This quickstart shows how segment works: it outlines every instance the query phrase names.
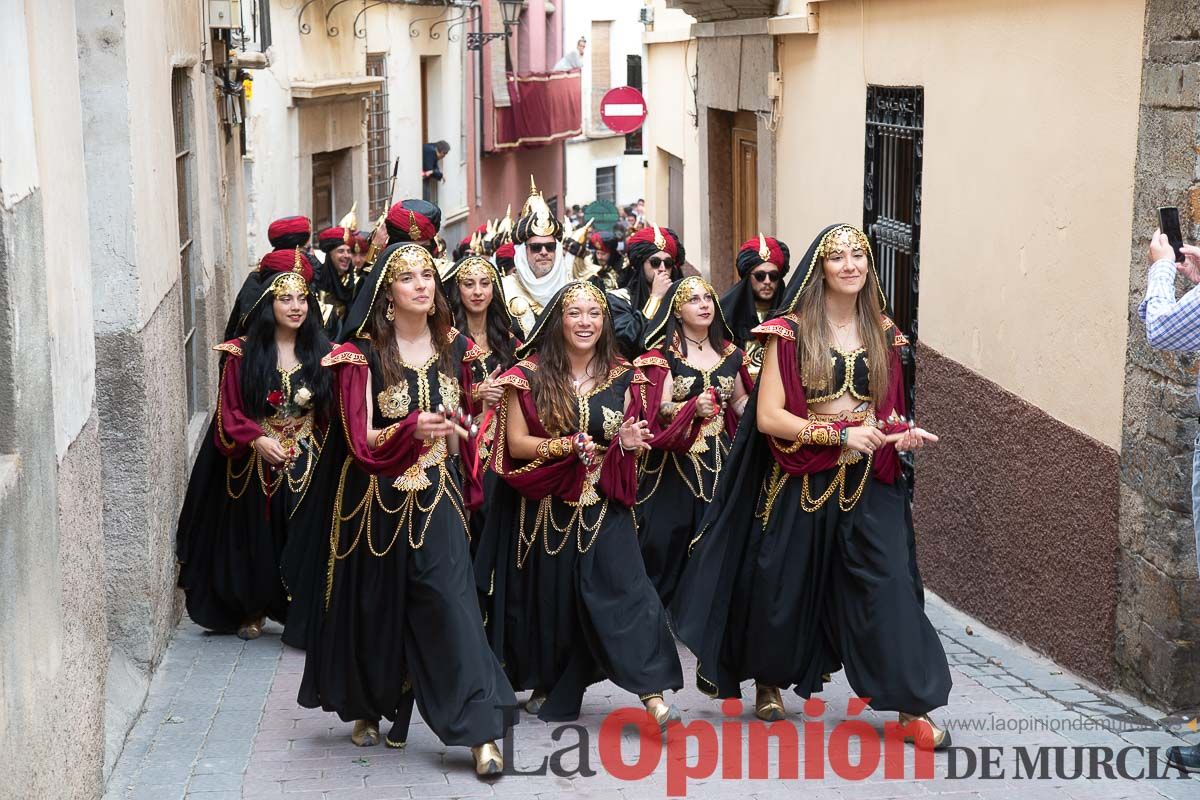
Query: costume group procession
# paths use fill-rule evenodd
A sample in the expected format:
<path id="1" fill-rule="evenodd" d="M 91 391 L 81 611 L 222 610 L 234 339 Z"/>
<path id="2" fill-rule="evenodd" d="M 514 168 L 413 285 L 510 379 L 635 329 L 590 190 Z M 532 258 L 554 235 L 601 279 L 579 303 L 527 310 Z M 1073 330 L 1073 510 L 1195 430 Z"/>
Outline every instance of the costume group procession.
<path id="1" fill-rule="evenodd" d="M 360 231 L 353 213 L 315 237 L 307 217 L 279 218 L 267 230 L 272 247 L 240 288 L 219 351 L 219 399 L 192 473 L 177 532 L 179 578 L 190 619 L 214 633 L 257 638 L 267 618 L 282 624 L 285 644 L 306 651 L 298 704 L 338 714 L 355 745 L 404 747 L 414 708 L 443 744 L 470 748 L 477 776 L 492 780 L 505 772 L 499 742 L 522 711 L 550 722 L 575 720 L 590 684 L 610 679 L 663 731 L 682 718 L 670 695 L 691 681 L 713 698 L 737 698 L 752 680 L 755 716 L 769 722 L 787 719 L 786 689 L 808 699 L 843 668 L 852 691 L 876 710 L 896 712 L 907 739 L 922 747 L 945 748 L 951 737 L 928 716 L 947 702 L 952 678 L 937 633 L 925 615 L 908 491 L 898 455 L 938 441 L 907 414 L 901 355 L 909 343 L 890 319 L 867 237 L 857 227 L 837 223 L 819 231 L 797 262 L 785 243 L 759 233 L 735 257 L 739 281 L 722 297 L 686 263 L 683 243 L 670 228 L 644 223 L 622 240 L 559 220 L 533 184 L 518 216 L 488 222 L 451 250 L 439 237 L 441 210 L 423 199 L 398 202 L 369 230 Z M 684 676 L 676 640 L 696 655 L 696 674 Z"/>

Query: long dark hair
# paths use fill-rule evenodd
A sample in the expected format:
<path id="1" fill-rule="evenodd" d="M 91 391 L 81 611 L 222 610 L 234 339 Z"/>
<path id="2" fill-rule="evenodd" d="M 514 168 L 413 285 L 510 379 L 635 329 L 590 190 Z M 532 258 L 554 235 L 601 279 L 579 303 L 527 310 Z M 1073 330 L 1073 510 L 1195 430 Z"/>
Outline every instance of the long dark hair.
<path id="1" fill-rule="evenodd" d="M 531 390 L 542 426 L 554 437 L 577 432 L 579 423 L 576 397 L 572 383 L 571 371 L 563 329 L 563 313 L 565 303 L 561 302 L 554 306 L 538 346 L 539 361 L 537 370 L 532 373 Z M 591 362 L 601 368 L 597 374 L 597 385 L 604 382 L 612 368 L 620 359 L 610 315 L 606 310 L 602 327 Z"/>
<path id="2" fill-rule="evenodd" d="M 277 385 L 278 354 L 275 342 L 276 324 L 273 298 L 264 298 L 248 321 L 240 374 L 240 387 L 243 406 L 250 417 L 257 418 L 272 416 L 276 410 L 267 402 L 267 396 Z M 334 397 L 330 373 L 319 362 L 330 350 L 329 341 L 321 325 L 319 308 L 310 294 L 308 302 L 308 314 L 296 334 L 295 354 L 301 366 L 297 377 L 292 379 L 293 392 L 303 385 L 313 394 L 310 406 L 319 419 L 327 421 Z"/>
<path id="3" fill-rule="evenodd" d="M 486 333 L 487 339 L 486 346 L 498 360 L 501 371 L 505 371 L 515 364 L 515 345 L 511 333 L 511 318 L 502 298 L 502 293 L 498 284 L 493 280 L 491 300 L 486 310 Z M 466 335 L 470 332 L 466 310 L 456 279 L 450 279 L 446 286 L 447 297 L 453 316 L 455 327 Z"/>
<path id="4" fill-rule="evenodd" d="M 386 312 L 389 301 L 387 295 L 387 286 L 382 284 L 377 294 L 368 319 L 367 332 L 378 355 L 384 379 L 387 385 L 395 385 L 404 379 L 401 356 L 394 335 L 392 321 L 387 319 Z M 433 347 L 437 355 L 437 368 L 439 372 L 452 376 L 456 375 L 454 368 L 449 332 L 452 326 L 450 309 L 435 271 L 434 313 L 427 318 Z"/>

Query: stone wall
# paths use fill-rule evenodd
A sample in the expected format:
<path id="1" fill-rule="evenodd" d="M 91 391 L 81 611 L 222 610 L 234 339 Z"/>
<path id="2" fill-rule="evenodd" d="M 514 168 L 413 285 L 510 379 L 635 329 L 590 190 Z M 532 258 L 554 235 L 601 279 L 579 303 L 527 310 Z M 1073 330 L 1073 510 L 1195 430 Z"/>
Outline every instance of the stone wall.
<path id="1" fill-rule="evenodd" d="M 1191 464 L 1198 412 L 1194 397 L 1197 363 L 1196 355 L 1155 352 L 1149 346 L 1136 312 L 1146 286 L 1148 238 L 1156 223 L 1155 207 L 1178 204 L 1185 219 L 1185 238 L 1195 241 L 1200 233 L 1200 164 L 1196 153 L 1200 134 L 1200 7 L 1191 0 L 1151 0 L 1147 5 L 1130 264 L 1129 333 L 1125 375 L 1124 427 L 1120 468 L 1120 602 L 1117 610 L 1116 665 L 1120 683 L 1145 697 L 1175 708 L 1200 705 L 1200 592 L 1191 515 Z M 1185 291 L 1188 282 L 1180 277 L 1178 290 Z"/>

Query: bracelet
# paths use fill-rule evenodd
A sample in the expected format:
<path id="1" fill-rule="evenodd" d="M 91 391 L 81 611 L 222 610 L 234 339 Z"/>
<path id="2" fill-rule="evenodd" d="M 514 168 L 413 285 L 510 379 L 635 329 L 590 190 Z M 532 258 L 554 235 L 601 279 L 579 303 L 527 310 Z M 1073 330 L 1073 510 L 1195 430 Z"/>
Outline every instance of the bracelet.
<path id="1" fill-rule="evenodd" d="M 382 430 L 375 436 L 375 448 L 379 448 L 397 432 L 398 428 L 398 424 L 394 424 Z"/>
<path id="2" fill-rule="evenodd" d="M 801 445 L 836 446 L 841 443 L 839 430 L 834 426 L 827 423 L 820 423 L 809 421 L 809 424 L 805 425 L 797 435 L 797 440 Z"/>
<path id="3" fill-rule="evenodd" d="M 555 459 L 562 458 L 569 454 L 573 451 L 573 445 L 571 437 L 558 437 L 560 438 L 542 440 L 537 446 L 536 451 L 539 458 L 544 459 Z"/>
<path id="4" fill-rule="evenodd" d="M 660 405 L 660 415 L 666 419 L 673 419 L 678 413 L 681 404 L 673 401 L 669 401 Z"/>

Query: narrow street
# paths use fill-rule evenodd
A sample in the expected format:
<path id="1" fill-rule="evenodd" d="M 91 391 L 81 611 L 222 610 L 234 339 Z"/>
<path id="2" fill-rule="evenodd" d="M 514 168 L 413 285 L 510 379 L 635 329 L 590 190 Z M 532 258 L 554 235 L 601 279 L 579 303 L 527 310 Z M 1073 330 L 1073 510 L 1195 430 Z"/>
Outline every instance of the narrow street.
<path id="1" fill-rule="evenodd" d="M 232 636 L 211 636 L 187 621 L 178 629 L 109 784 L 105 800 L 223 800 L 271 798 L 294 800 L 388 800 L 466 797 L 647 799 L 668 797 L 665 756 L 651 777 L 633 783 L 619 780 L 603 770 L 597 752 L 597 736 L 604 716 L 619 707 L 637 704 L 608 682 L 589 690 L 579 723 L 588 731 L 592 778 L 508 775 L 492 785 L 475 780 L 467 748 L 446 748 L 415 717 L 407 749 L 357 748 L 349 742 L 349 727 L 330 714 L 298 707 L 294 699 L 304 665 L 303 653 L 281 646 L 274 624 L 261 639 L 245 643 Z M 941 637 L 952 666 L 954 685 L 950 705 L 934 717 L 953 731 L 955 746 L 979 753 L 982 747 L 1003 747 L 998 763 L 1007 778 L 981 780 L 977 764 L 972 777 L 946 779 L 947 755 L 937 754 L 935 780 L 913 780 L 910 755 L 905 780 L 884 780 L 882 768 L 863 781 L 845 780 L 826 769 L 824 780 L 778 780 L 777 750 L 771 749 L 770 780 L 720 779 L 720 774 L 687 783 L 688 796 L 707 798 L 842 800 L 901 797 L 1000 798 L 1168 798 L 1190 800 L 1200 791 L 1200 780 L 1171 776 L 1162 780 L 1086 779 L 1014 780 L 1014 748 L 1061 747 L 1162 748 L 1183 742 L 1184 720 L 1169 718 L 1123 694 L 1104 691 L 952 609 L 930 593 L 927 610 Z M 568 730 L 558 742 L 551 739 L 553 727 L 524 714 L 514 733 L 518 771 L 530 771 L 552 753 L 577 743 L 577 736 Z M 675 699 L 686 721 L 722 722 L 720 707 L 689 684 Z M 840 673 L 826 698 L 826 736 L 845 715 L 848 686 Z M 878 728 L 895 716 L 866 710 L 860 717 Z M 1135 774 L 1147 768 L 1146 755 L 1130 753 L 1128 771 Z M 799 724 L 800 699 L 786 694 L 791 720 Z M 681 647 L 686 676 L 692 675 L 695 659 Z M 578 765 L 578 750 L 562 759 L 568 770 Z M 636 747 L 623 749 L 627 764 L 635 761 Z M 1073 769 L 1074 751 L 1067 750 L 1067 772 Z M 748 703 L 743 722 L 753 719 Z M 956 752 L 959 773 L 965 762 Z"/>

